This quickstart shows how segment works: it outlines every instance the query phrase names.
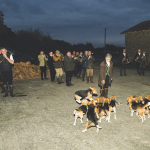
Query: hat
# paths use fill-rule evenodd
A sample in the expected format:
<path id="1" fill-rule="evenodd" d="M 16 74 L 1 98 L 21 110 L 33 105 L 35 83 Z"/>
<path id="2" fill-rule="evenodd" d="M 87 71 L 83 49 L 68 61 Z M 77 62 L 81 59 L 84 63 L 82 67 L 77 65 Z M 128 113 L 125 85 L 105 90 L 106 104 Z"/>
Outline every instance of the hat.
<path id="1" fill-rule="evenodd" d="M 60 51 L 58 50 L 56 50 L 55 53 L 60 53 Z"/>
<path id="2" fill-rule="evenodd" d="M 108 53 L 107 53 L 105 57 L 105 59 L 108 58 L 112 58 L 112 55 Z"/>

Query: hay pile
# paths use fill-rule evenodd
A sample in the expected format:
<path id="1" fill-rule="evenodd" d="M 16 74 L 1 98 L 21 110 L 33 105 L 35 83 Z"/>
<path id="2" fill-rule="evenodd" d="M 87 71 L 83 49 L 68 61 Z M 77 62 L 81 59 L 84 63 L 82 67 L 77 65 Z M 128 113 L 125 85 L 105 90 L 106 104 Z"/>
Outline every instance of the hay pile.
<path id="1" fill-rule="evenodd" d="M 32 64 L 28 61 L 29 62 L 24 63 L 26 62 L 15 63 L 13 69 L 12 67 L 13 76 L 13 80 L 26 79 L 34 78 L 42 76 L 41 75 L 40 67 L 35 65 L 30 65 Z M 47 69 L 47 73 L 46 71 L 47 76 L 50 75 L 49 69 Z"/>

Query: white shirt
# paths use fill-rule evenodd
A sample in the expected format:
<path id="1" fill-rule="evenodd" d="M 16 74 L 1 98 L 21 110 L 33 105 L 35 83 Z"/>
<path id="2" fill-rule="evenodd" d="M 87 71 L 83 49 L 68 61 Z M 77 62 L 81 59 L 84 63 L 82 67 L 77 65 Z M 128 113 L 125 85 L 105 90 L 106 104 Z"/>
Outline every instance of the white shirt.
<path id="1" fill-rule="evenodd" d="M 142 55 L 145 56 L 145 54 Z"/>
<path id="2" fill-rule="evenodd" d="M 140 55 L 142 53 L 137 53 Z"/>
<path id="3" fill-rule="evenodd" d="M 106 65 L 110 67 L 110 62 L 106 62 L 108 64 Z"/>
<path id="4" fill-rule="evenodd" d="M 10 54 L 10 60 L 14 61 L 13 56 L 14 55 Z"/>
<path id="5" fill-rule="evenodd" d="M 126 56 L 126 53 L 123 53 L 124 56 Z"/>

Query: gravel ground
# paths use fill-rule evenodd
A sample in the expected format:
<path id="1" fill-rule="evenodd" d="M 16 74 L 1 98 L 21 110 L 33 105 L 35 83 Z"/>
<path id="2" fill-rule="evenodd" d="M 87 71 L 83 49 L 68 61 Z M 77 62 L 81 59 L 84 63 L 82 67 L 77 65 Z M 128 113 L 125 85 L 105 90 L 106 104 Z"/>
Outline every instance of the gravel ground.
<path id="1" fill-rule="evenodd" d="M 107 149 L 116 150 L 146 150 L 150 149 L 150 119 L 146 119 L 144 123 L 134 114 L 131 118 L 129 108 L 126 101 L 127 97 L 134 94 L 138 95 L 145 95 L 150 94 L 150 72 L 146 72 L 145 77 L 136 75 L 136 70 L 127 70 L 127 76 L 119 77 L 119 68 L 114 68 L 113 81 L 112 86 L 109 90 L 109 97 L 112 95 L 116 95 L 118 101 L 121 102 L 121 106 L 117 106 L 117 119 L 115 120 L 111 114 L 110 123 L 108 123 L 104 118 L 99 124 L 102 128 L 97 134 L 96 128 L 92 127 L 86 132 L 82 134 L 82 130 L 85 128 L 86 120 L 86 116 L 84 116 L 83 125 L 78 118 L 76 126 L 73 126 L 74 118 L 73 111 L 80 106 L 74 101 L 74 91 L 88 89 L 91 85 L 97 88 L 99 94 L 99 87 L 97 86 L 99 70 L 98 64 L 94 71 L 94 83 L 87 84 L 86 81 L 82 82 L 81 79 L 72 78 L 72 82 L 75 85 L 71 87 L 66 87 L 65 83 L 60 85 L 56 83 L 52 83 L 48 80 L 41 81 L 39 78 L 26 80 L 14 81 L 14 92 L 17 97 L 12 97 L 2 98 L 3 94 L 0 93 L 0 150 L 56 150 L 54 149 L 63 150 L 74 150 L 83 149 L 89 150 L 98 149 L 109 150 Z M 63 81 L 65 78 L 64 74 Z"/>

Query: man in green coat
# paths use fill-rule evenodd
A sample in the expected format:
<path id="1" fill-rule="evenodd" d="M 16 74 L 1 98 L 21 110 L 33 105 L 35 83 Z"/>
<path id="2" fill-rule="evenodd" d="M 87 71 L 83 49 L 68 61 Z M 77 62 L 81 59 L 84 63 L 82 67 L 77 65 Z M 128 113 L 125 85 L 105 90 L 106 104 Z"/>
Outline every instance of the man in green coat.
<path id="1" fill-rule="evenodd" d="M 89 83 L 89 77 L 90 75 L 90 79 L 91 83 L 95 83 L 93 81 L 93 71 L 95 59 L 94 56 L 91 55 L 91 51 L 88 51 L 88 57 L 86 57 L 85 62 L 86 60 L 86 65 L 87 79 L 87 83 Z"/>
<path id="2" fill-rule="evenodd" d="M 66 86 L 74 85 L 71 83 L 71 78 L 73 74 L 74 68 L 74 59 L 76 59 L 76 57 L 71 56 L 71 52 L 69 50 L 64 58 L 64 70 L 66 73 Z"/>

